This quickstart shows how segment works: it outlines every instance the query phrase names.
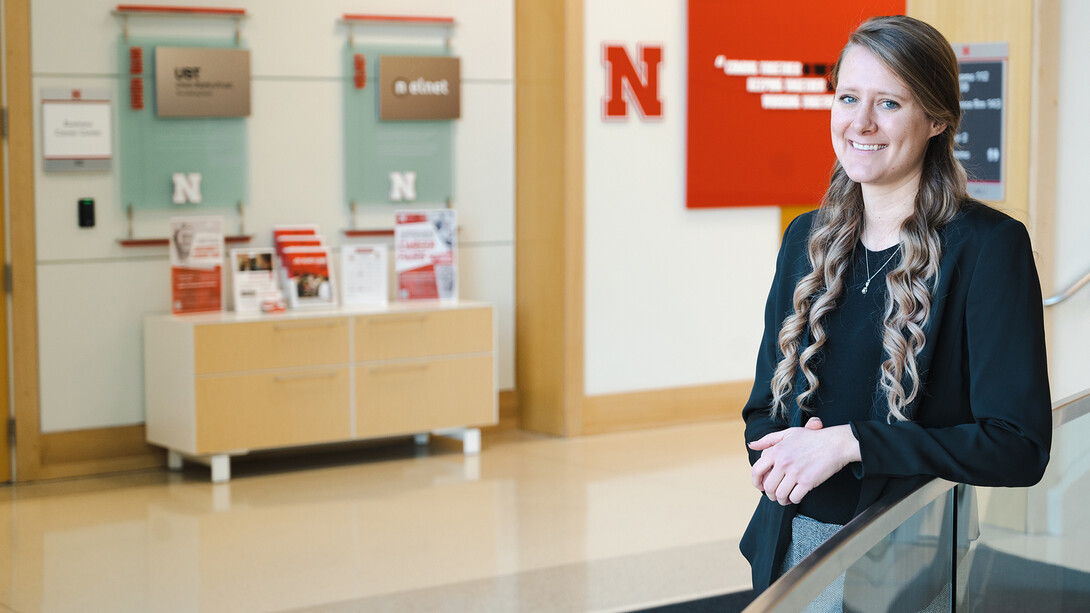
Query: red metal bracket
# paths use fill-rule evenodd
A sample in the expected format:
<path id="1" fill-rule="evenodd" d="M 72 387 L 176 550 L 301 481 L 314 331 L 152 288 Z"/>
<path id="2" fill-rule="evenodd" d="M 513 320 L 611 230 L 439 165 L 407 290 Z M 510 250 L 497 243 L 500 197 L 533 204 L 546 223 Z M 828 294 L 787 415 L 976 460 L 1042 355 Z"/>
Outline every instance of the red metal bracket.
<path id="1" fill-rule="evenodd" d="M 146 239 L 117 239 L 117 242 L 123 247 L 138 247 L 165 246 L 169 246 L 169 238 L 150 238 Z M 249 243 L 252 239 L 252 235 L 233 235 L 224 237 L 225 243 L 232 244 L 240 244 Z"/>
<path id="2" fill-rule="evenodd" d="M 121 4 L 116 7 L 116 13 L 138 13 L 183 14 L 235 17 L 246 16 L 246 10 L 239 8 L 227 8 L 203 7 L 147 5 Z"/>
<path id="3" fill-rule="evenodd" d="M 392 22 L 408 24 L 425 25 L 455 25 L 454 17 L 440 17 L 418 16 L 361 14 L 344 14 L 343 19 L 349 22 Z"/>

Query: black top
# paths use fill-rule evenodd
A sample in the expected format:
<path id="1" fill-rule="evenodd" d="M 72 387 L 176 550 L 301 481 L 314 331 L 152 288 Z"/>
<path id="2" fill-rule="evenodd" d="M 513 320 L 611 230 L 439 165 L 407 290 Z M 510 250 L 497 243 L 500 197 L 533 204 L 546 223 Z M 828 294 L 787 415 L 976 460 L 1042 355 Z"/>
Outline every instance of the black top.
<path id="1" fill-rule="evenodd" d="M 825 344 L 813 368 L 821 383 L 810 406 L 826 427 L 848 424 L 853 421 L 883 419 L 887 413 L 885 395 L 878 391 L 879 370 L 884 357 L 882 347 L 883 319 L 887 289 L 884 277 L 900 263 L 900 247 L 896 246 L 877 252 L 870 252 L 860 243 L 856 246 L 847 275 L 844 292 L 837 301 L 837 308 L 825 316 L 824 328 L 827 335 Z M 859 501 L 860 483 L 849 468 L 845 468 L 807 495 L 797 508 L 799 513 L 825 523 L 844 524 L 851 520 Z"/>
<path id="2" fill-rule="evenodd" d="M 1047 463 L 1051 440 L 1051 406 L 1045 356 L 1042 297 L 1028 233 L 1022 223 L 977 202 L 966 202 L 958 215 L 940 232 L 943 250 L 938 277 L 932 288 L 932 303 L 924 348 L 917 360 L 922 391 L 907 409 L 913 420 L 888 424 L 883 402 L 879 418 L 846 418 L 859 442 L 862 461 L 848 466 L 859 487 L 854 515 L 884 496 L 902 495 L 930 477 L 986 486 L 1029 486 L 1039 481 Z M 770 381 L 779 356 L 776 339 L 782 321 L 792 310 L 792 295 L 798 280 L 811 271 L 805 249 L 815 214 L 809 212 L 793 221 L 784 235 L 765 312 L 765 330 L 758 353 L 754 386 L 743 412 L 746 442 L 804 422 L 793 397 L 786 399 L 790 414 L 788 421 L 772 419 Z M 782 506 L 755 492 L 760 501 L 739 546 L 752 565 L 755 592 L 766 590 L 783 558 L 790 540 L 790 522 L 798 508 Z M 838 343 L 847 344 L 846 337 L 831 341 L 820 376 L 850 380 L 857 375 L 842 372 L 831 360 L 856 360 L 852 355 L 836 357 Z M 819 396 L 829 413 L 822 416 L 828 427 L 838 409 L 848 402 L 844 386 L 829 385 Z M 859 285 L 850 277 L 841 316 L 843 325 Z M 822 485 L 810 492 L 819 513 L 828 500 Z M 853 393 L 871 393 L 874 374 Z M 866 295 L 878 301 L 879 274 Z M 761 452 L 749 451 L 751 465 Z M 804 389 L 802 375 L 794 390 Z M 871 254 L 872 271 L 878 254 Z"/>

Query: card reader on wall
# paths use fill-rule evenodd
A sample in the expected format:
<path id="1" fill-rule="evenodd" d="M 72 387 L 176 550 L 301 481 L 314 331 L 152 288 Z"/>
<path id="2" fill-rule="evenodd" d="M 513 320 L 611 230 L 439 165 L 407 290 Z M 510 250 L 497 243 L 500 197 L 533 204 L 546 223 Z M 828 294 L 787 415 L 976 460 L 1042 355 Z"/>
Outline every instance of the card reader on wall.
<path id="1" fill-rule="evenodd" d="M 95 227 L 95 219 L 94 198 L 81 198 L 78 202 L 78 223 L 80 227 Z"/>

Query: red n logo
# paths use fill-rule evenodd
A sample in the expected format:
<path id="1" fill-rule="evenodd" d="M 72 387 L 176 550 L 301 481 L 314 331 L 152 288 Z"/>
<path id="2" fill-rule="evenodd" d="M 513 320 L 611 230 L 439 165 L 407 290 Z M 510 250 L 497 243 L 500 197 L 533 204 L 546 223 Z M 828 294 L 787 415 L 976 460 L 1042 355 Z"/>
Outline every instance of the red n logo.
<path id="1" fill-rule="evenodd" d="M 606 68 L 606 94 L 603 100 L 603 112 L 606 119 L 627 117 L 628 107 L 625 97 L 625 90 L 638 107 L 642 118 L 661 118 L 663 114 L 662 108 L 663 104 L 659 94 L 659 69 L 662 59 L 662 45 L 651 46 L 637 45 L 641 67 L 638 71 L 623 45 L 603 43 L 603 63 Z"/>

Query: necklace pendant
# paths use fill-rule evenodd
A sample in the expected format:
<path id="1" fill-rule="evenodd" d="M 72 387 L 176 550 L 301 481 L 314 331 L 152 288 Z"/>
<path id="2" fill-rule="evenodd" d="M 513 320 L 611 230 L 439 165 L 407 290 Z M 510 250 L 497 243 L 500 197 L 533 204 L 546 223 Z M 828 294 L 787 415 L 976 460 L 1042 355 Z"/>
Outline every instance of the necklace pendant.
<path id="1" fill-rule="evenodd" d="M 869 281 L 867 281 L 867 282 L 863 287 L 861 291 L 861 292 L 863 295 L 867 294 L 868 289 L 869 285 Z"/>

